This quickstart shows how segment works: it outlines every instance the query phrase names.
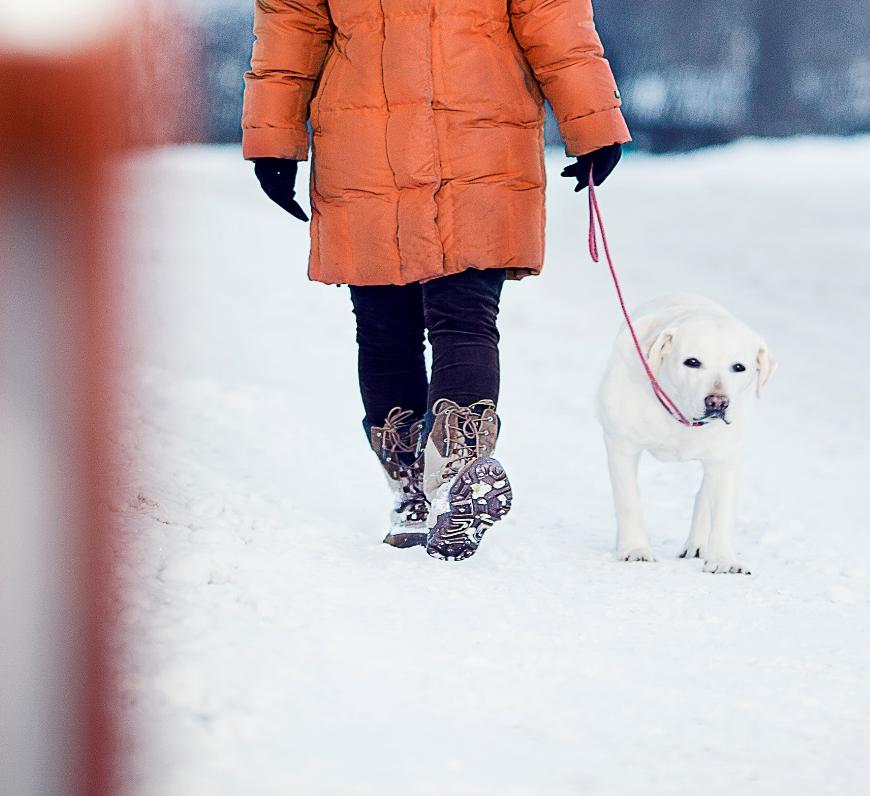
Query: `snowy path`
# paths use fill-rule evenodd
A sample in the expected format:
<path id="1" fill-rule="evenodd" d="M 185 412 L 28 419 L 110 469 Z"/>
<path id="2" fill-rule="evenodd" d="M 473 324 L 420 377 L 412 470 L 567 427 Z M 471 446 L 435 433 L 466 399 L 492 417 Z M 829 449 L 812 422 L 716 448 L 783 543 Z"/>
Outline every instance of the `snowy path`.
<path id="1" fill-rule="evenodd" d="M 569 794 L 858 794 L 867 786 L 870 722 L 870 538 L 865 500 L 870 442 L 864 410 L 870 394 L 866 347 L 870 329 L 870 140 L 740 144 L 723 150 L 676 158 L 629 157 L 601 193 L 608 229 L 631 304 L 680 288 L 711 295 L 764 333 L 781 367 L 757 411 L 742 479 L 737 549 L 754 570 L 750 577 L 704 575 L 699 563 L 674 560 L 688 529 L 697 469 L 645 462 L 641 481 L 658 564 L 629 566 L 611 560 L 614 526 L 600 434 L 591 412 L 593 390 L 620 319 L 606 274 L 584 254 L 583 202 L 557 177 L 564 158 L 550 154 L 548 265 L 542 277 L 507 286 L 503 307 L 503 432 L 499 452 L 515 483 L 516 509 L 488 538 L 477 557 L 454 566 L 380 544 L 388 495 L 360 430 L 352 320 L 346 291 L 306 281 L 307 230 L 266 201 L 235 148 L 181 148 L 140 159 L 131 167 L 143 184 L 127 212 L 137 231 L 125 292 L 135 316 L 126 428 L 118 439 L 131 466 L 119 500 L 131 554 L 122 574 L 130 592 L 122 616 L 132 646 L 124 656 L 123 686 L 138 733 L 134 777 L 139 794 L 170 796 L 269 794 L 301 796 L 561 796 Z"/>

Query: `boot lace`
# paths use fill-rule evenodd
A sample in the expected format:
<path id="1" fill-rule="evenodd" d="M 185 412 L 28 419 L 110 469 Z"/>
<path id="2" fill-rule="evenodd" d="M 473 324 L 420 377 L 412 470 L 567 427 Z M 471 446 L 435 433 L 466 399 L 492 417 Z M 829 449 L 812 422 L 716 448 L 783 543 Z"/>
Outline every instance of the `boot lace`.
<path id="1" fill-rule="evenodd" d="M 488 454 L 492 449 L 494 441 L 489 439 L 491 431 L 485 426 L 495 421 L 495 408 L 493 402 L 487 399 L 477 402 L 466 407 L 457 406 L 451 402 L 445 403 L 437 402 L 433 409 L 437 415 L 442 410 L 445 414 L 445 426 L 444 455 L 448 460 L 445 466 L 445 479 L 453 477 L 466 466 L 479 457 Z"/>
<path id="2" fill-rule="evenodd" d="M 417 445 L 413 435 L 407 432 L 406 427 L 414 416 L 413 410 L 403 410 L 399 407 L 395 407 L 388 413 L 381 430 L 381 455 L 387 462 L 391 461 L 389 454 L 393 455 L 397 453 L 415 453 Z"/>

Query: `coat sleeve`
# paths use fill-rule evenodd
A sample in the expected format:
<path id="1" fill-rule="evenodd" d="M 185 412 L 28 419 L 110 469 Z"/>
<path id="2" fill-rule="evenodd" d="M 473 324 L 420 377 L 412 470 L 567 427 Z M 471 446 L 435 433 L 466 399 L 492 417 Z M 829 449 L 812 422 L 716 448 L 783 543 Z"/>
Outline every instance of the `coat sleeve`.
<path id="1" fill-rule="evenodd" d="M 250 69 L 246 74 L 242 120 L 243 142 L 243 156 L 247 159 L 270 157 L 304 160 L 308 159 L 308 136 L 307 123 L 311 96 L 333 37 L 334 28 L 328 12 L 328 0 L 255 0 L 254 31 L 255 38 Z"/>
<path id="2" fill-rule="evenodd" d="M 512 30 L 546 97 L 553 109 L 569 156 L 578 156 L 614 143 L 625 143 L 632 140 L 620 110 L 621 100 L 609 63 L 604 57 L 603 47 L 594 24 L 592 0 L 508 0 Z"/>

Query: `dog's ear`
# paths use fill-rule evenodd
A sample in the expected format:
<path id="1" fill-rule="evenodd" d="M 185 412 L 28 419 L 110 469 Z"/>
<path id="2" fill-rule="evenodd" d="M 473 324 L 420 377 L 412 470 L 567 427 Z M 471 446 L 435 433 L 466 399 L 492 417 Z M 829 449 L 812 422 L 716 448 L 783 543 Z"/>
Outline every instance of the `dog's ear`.
<path id="1" fill-rule="evenodd" d="M 667 328 L 660 333 L 651 342 L 647 341 L 645 346 L 646 350 L 646 358 L 652 371 L 657 374 L 662 363 L 673 340 L 676 329 L 672 328 Z"/>
<path id="2" fill-rule="evenodd" d="M 773 375 L 777 367 L 777 362 L 770 357 L 768 349 L 765 343 L 761 341 L 757 357 L 757 370 L 756 393 L 757 397 L 760 398 L 764 387 Z"/>

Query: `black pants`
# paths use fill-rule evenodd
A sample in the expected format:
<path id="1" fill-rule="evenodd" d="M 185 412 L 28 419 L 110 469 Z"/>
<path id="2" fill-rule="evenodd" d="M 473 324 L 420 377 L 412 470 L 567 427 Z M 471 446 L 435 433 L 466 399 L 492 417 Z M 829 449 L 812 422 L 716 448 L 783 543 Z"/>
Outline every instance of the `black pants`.
<path id="1" fill-rule="evenodd" d="M 440 398 L 448 398 L 463 406 L 485 398 L 497 401 L 499 389 L 499 364 L 497 319 L 500 296 L 506 273 L 503 269 L 470 269 L 457 274 L 443 277 L 421 284 L 417 283 L 401 286 L 349 286 L 357 327 L 359 382 L 368 425 L 381 425 L 390 409 L 396 406 L 411 410 L 420 418 Z M 432 350 L 431 383 L 427 377 L 424 356 L 424 345 L 426 330 Z"/>

